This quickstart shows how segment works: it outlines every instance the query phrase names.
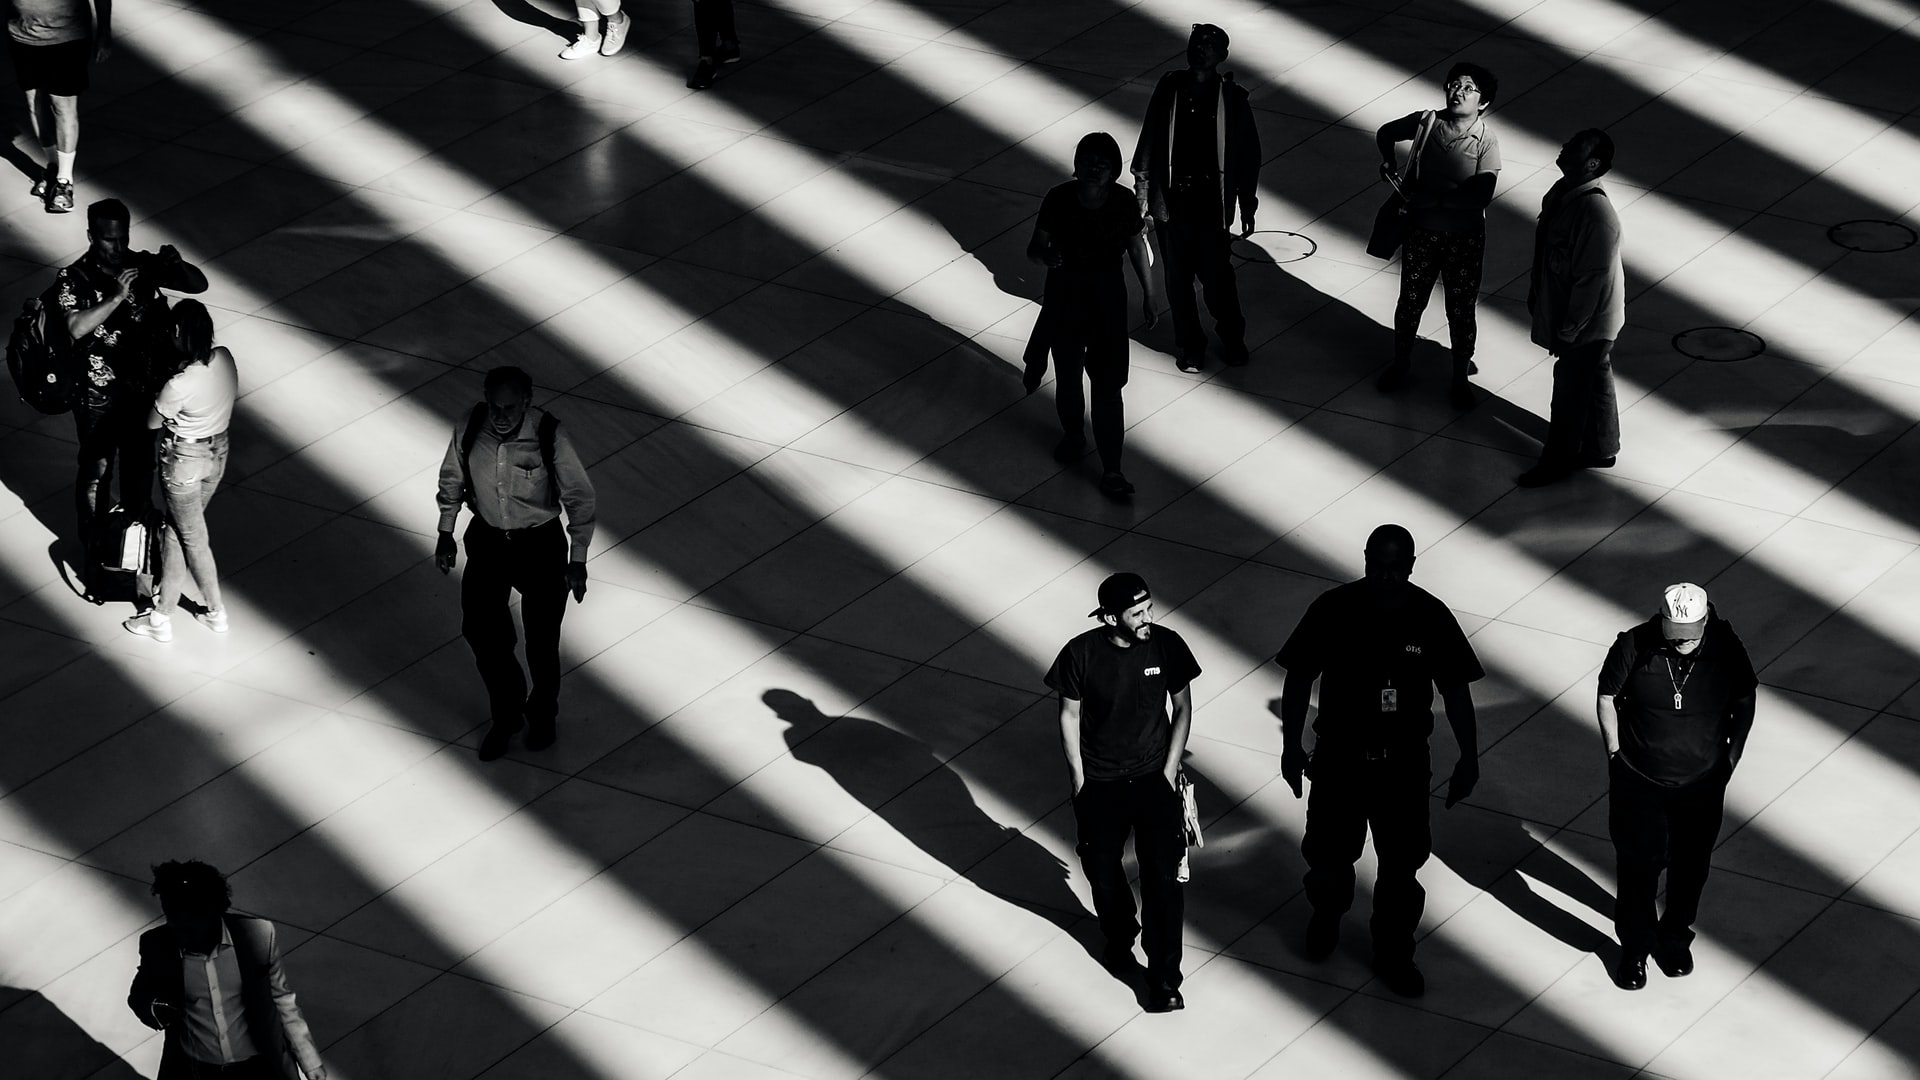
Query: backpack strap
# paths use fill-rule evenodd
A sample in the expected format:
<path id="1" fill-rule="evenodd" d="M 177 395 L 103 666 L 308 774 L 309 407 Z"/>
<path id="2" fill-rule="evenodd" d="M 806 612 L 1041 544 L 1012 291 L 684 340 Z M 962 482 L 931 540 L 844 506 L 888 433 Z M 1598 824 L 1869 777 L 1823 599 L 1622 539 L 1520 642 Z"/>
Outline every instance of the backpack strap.
<path id="1" fill-rule="evenodd" d="M 542 463 L 547 475 L 549 499 L 556 508 L 560 506 L 558 481 L 555 466 L 555 447 L 560 419 L 552 413 L 543 411 L 535 430 Z M 470 510 L 474 509 L 474 495 L 470 472 L 469 457 L 487 417 L 487 404 L 475 404 L 463 431 L 459 456 L 463 479 L 462 501 Z"/>
<path id="2" fill-rule="evenodd" d="M 559 488 L 555 466 L 555 445 L 559 423 L 559 418 L 550 412 L 544 412 L 536 428 L 536 435 L 543 465 L 546 471 L 548 482 L 548 490 L 550 501 L 557 509 L 560 505 Z"/>
<path id="3" fill-rule="evenodd" d="M 473 407 L 461 436 L 459 459 L 463 482 L 461 499 L 470 511 L 475 511 L 473 486 L 470 471 L 469 457 L 487 416 L 487 407 L 485 403 L 479 403 Z"/>

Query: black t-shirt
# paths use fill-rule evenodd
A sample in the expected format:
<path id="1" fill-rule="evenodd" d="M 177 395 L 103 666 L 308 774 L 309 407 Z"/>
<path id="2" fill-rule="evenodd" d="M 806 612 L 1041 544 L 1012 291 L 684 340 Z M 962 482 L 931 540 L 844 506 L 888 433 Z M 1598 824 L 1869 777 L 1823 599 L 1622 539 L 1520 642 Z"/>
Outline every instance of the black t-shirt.
<path id="1" fill-rule="evenodd" d="M 1731 705 L 1755 692 L 1758 683 L 1749 655 L 1732 627 L 1709 608 L 1709 625 L 1698 649 L 1684 657 L 1666 644 L 1658 616 L 1617 636 L 1598 677 L 1598 695 L 1616 699 L 1621 755 L 1627 765 L 1654 782 L 1676 786 L 1699 778 L 1721 764 L 1731 733 Z"/>
<path id="2" fill-rule="evenodd" d="M 1223 81 L 1217 77 L 1205 83 L 1190 82 L 1179 90 L 1175 101 L 1170 166 L 1173 180 L 1213 181 L 1221 171 L 1218 150 L 1218 111 L 1222 94 Z"/>
<path id="3" fill-rule="evenodd" d="M 1188 687 L 1201 670 L 1186 643 L 1177 633 L 1163 626 L 1154 626 L 1149 639 L 1123 647 L 1113 643 L 1104 624 L 1072 638 L 1062 649 L 1044 680 L 1064 697 L 1081 701 L 1081 757 L 1087 779 L 1121 779 L 1145 776 L 1164 768 L 1170 743 L 1169 697 Z"/>
<path id="4" fill-rule="evenodd" d="M 1077 196 L 1078 182 L 1070 182 L 1051 189 L 1044 198 L 1036 226 L 1047 234 L 1062 258 L 1062 268 L 1073 270 L 1116 269 L 1131 239 L 1141 231 L 1142 221 L 1134 193 L 1116 184 L 1108 184 L 1106 201 L 1097 209 L 1087 209 Z"/>
<path id="5" fill-rule="evenodd" d="M 1334 587 L 1315 600 L 1274 660 L 1291 673 L 1320 676 L 1319 713 L 1314 728 L 1320 741 L 1383 748 L 1426 739 L 1431 734 L 1433 686 L 1471 683 L 1485 674 L 1455 617 L 1444 603 L 1417 586 L 1384 587 L 1362 580 Z"/>

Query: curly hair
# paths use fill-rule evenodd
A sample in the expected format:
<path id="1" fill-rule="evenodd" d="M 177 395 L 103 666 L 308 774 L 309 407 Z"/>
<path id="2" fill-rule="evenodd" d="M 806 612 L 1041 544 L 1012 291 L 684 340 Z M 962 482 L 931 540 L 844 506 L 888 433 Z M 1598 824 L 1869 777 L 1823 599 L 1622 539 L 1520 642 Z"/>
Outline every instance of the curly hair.
<path id="1" fill-rule="evenodd" d="M 224 875 L 210 864 L 197 860 L 163 862 L 151 867 L 154 877 L 151 893 L 160 899 L 163 910 L 171 912 L 215 915 L 225 912 L 231 905 L 231 890 Z"/>

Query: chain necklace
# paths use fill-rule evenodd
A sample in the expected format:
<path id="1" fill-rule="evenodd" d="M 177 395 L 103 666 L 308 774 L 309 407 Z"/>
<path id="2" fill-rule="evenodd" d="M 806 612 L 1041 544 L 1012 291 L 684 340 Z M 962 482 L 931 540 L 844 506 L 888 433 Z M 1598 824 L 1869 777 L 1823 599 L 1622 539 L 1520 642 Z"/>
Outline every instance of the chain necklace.
<path id="1" fill-rule="evenodd" d="M 1670 683 L 1674 690 L 1673 699 L 1673 706 L 1675 710 L 1683 709 L 1683 693 L 1685 685 L 1697 668 L 1697 664 L 1685 664 L 1684 672 L 1676 683 L 1671 658 L 1661 657 L 1666 664 Z"/>

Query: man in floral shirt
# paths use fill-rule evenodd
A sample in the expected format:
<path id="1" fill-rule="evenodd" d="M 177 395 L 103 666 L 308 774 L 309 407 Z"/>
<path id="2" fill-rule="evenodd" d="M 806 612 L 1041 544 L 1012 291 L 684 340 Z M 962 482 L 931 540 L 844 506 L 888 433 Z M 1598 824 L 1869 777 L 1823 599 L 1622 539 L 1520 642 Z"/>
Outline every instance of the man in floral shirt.
<path id="1" fill-rule="evenodd" d="M 120 465 L 120 502 L 130 510 L 143 511 L 151 505 L 153 438 L 145 423 L 157 386 L 171 373 L 166 301 L 159 289 L 198 294 L 209 286 L 203 271 L 184 261 L 170 244 L 156 252 L 134 251 L 128 244 L 130 214 L 118 199 L 106 199 L 87 207 L 89 249 L 77 262 L 61 270 L 55 284 L 55 305 L 62 313 L 84 376 L 74 411 L 79 449 L 75 501 L 83 550 L 88 544 L 117 458 Z"/>

